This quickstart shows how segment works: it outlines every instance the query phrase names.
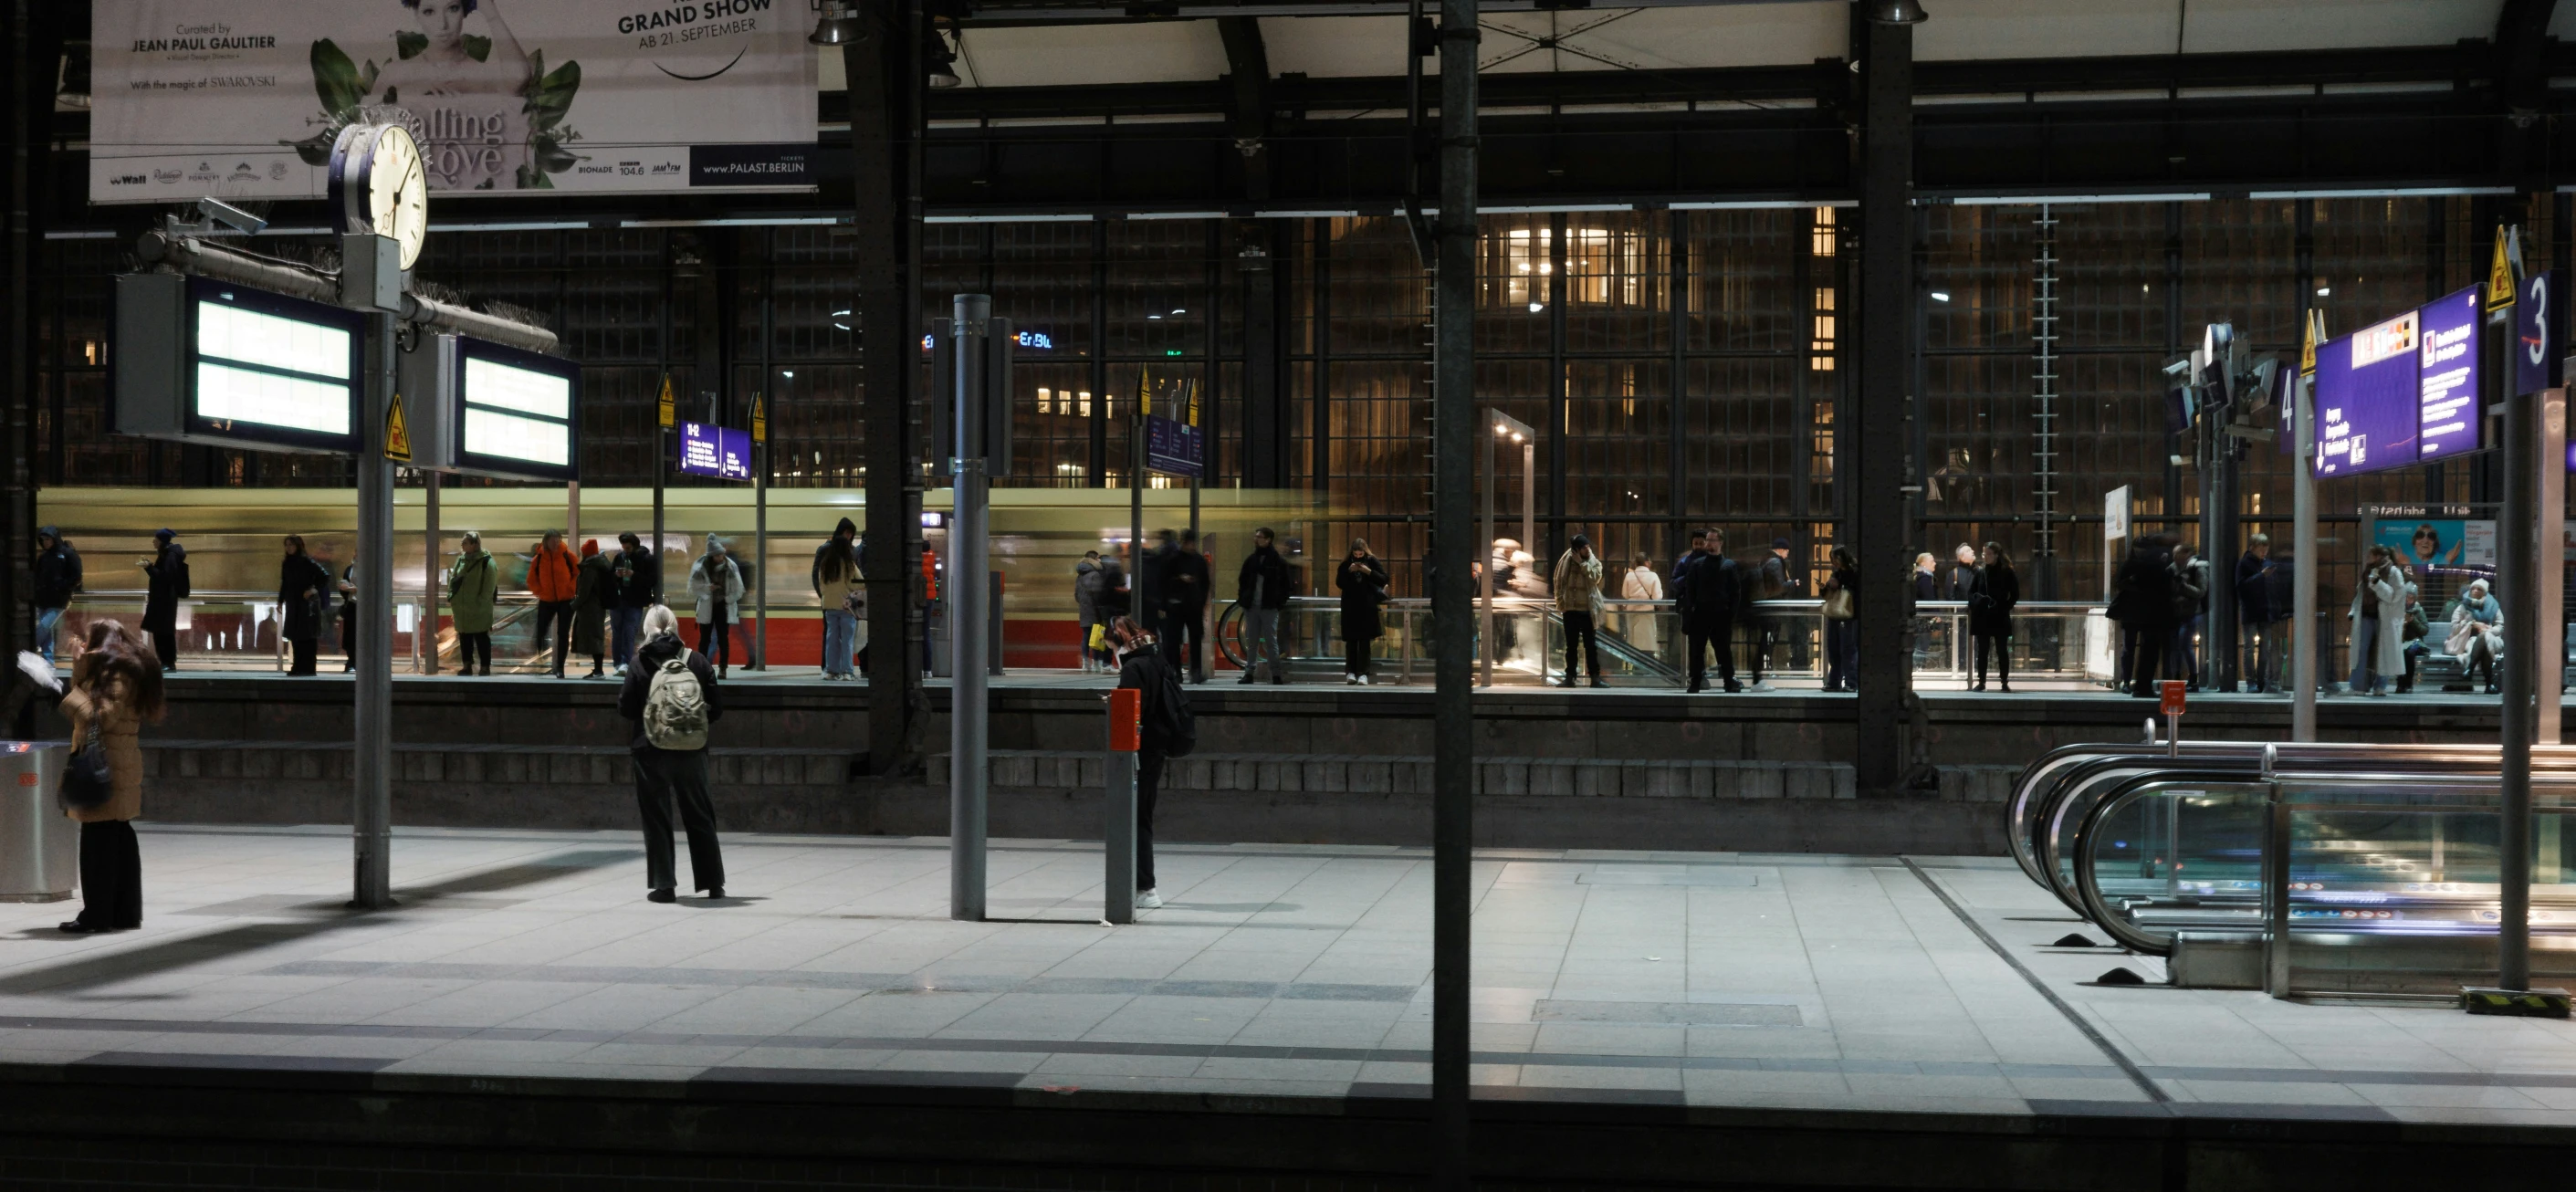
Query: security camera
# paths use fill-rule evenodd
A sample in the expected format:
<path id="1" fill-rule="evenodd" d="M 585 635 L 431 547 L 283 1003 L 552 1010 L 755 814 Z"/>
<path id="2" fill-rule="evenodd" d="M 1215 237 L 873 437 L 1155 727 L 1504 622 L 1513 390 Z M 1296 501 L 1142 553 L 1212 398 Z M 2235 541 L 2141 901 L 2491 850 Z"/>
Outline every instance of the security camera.
<path id="1" fill-rule="evenodd" d="M 267 226 L 267 221 L 210 196 L 197 200 L 197 206 L 201 216 L 221 223 L 245 235 L 257 235 Z"/>

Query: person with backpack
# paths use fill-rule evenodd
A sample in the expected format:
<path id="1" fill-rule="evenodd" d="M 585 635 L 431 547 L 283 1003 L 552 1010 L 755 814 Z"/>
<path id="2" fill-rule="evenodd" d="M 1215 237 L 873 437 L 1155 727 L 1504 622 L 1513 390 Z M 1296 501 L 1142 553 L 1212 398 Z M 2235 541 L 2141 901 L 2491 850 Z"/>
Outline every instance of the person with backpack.
<path id="1" fill-rule="evenodd" d="M 1592 688 L 1607 687 L 1600 665 L 1597 619 L 1602 605 L 1603 567 L 1587 535 L 1575 534 L 1568 549 L 1556 563 L 1552 577 L 1564 630 L 1566 658 L 1559 686 L 1569 688 L 1577 685 L 1576 673 L 1588 662 Z"/>
<path id="2" fill-rule="evenodd" d="M 1106 634 L 1119 665 L 1119 688 L 1140 690 L 1140 746 L 1137 759 L 1136 908 L 1142 910 L 1162 907 L 1156 886 L 1152 826 L 1161 775 L 1168 758 L 1188 756 L 1196 748 L 1195 720 L 1176 668 L 1162 656 L 1155 638 L 1130 617 L 1120 616 L 1111 621 Z"/>
<path id="3" fill-rule="evenodd" d="M 484 550 L 478 533 L 468 531 L 461 539 L 459 556 L 447 576 L 451 620 L 456 636 L 460 676 L 475 675 L 475 662 L 480 658 L 482 676 L 491 676 L 491 632 L 494 624 L 499 570 L 493 555 Z"/>
<path id="4" fill-rule="evenodd" d="M 1762 610 L 1757 602 L 1785 599 L 1793 594 L 1796 584 L 1789 572 L 1790 541 L 1783 536 L 1772 540 L 1769 553 L 1762 560 L 1745 595 L 1745 614 L 1749 621 L 1749 685 L 1753 691 L 1764 692 L 1774 690 L 1762 676 L 1781 634 L 1781 622 L 1778 617 Z"/>
<path id="5" fill-rule="evenodd" d="M 180 602 L 191 597 L 186 548 L 175 542 L 175 530 L 163 528 L 155 532 L 156 552 L 154 558 L 139 563 L 147 578 L 148 588 L 142 628 L 149 637 L 159 665 L 165 672 L 178 670 L 178 646 L 176 620 Z"/>
<path id="6" fill-rule="evenodd" d="M 579 593 L 580 561 L 566 543 L 560 531 L 547 530 L 533 551 L 526 575 L 527 588 L 538 602 L 533 648 L 539 657 L 547 656 L 550 625 L 554 633 L 549 672 L 554 679 L 564 679 L 567 659 L 571 652 L 572 610 Z"/>
<path id="7" fill-rule="evenodd" d="M 1676 602 L 1687 638 L 1688 693 L 1699 693 L 1705 689 L 1706 652 L 1714 647 L 1724 691 L 1735 694 L 1744 690 L 1735 677 L 1732 647 L 1732 623 L 1741 591 L 1741 578 L 1736 562 L 1724 554 L 1724 532 L 1712 527 L 1704 531 L 1703 548 L 1682 567 L 1676 586 Z"/>
<path id="8" fill-rule="evenodd" d="M 308 553 L 305 541 L 300 535 L 286 535 L 279 582 L 280 632 L 291 648 L 290 676 L 308 677 L 316 674 L 319 636 L 329 608 L 331 580 L 328 570 Z"/>
<path id="9" fill-rule="evenodd" d="M 619 712 L 638 726 L 630 746 L 647 859 L 648 900 L 659 904 L 675 902 L 675 863 L 671 808 L 675 800 L 688 838 L 693 886 L 711 899 L 723 898 L 724 875 L 710 794 L 707 749 L 710 726 L 722 716 L 718 675 L 704 656 L 688 649 L 680 639 L 677 617 L 668 606 L 656 604 L 643 612 L 642 631 L 647 640 L 638 648 L 619 691 Z"/>
<path id="10" fill-rule="evenodd" d="M 843 516 L 830 539 L 817 551 L 811 573 L 812 586 L 823 612 L 824 640 L 820 671 L 826 681 L 852 681 L 858 611 L 864 604 L 861 570 L 855 544 L 857 528 L 852 520 Z"/>
<path id="11" fill-rule="evenodd" d="M 81 589 L 83 576 L 80 556 L 62 536 L 57 526 L 40 527 L 36 539 L 37 553 L 32 570 L 36 652 L 48 663 L 54 662 L 56 655 L 54 640 L 56 626 L 72 595 Z"/>

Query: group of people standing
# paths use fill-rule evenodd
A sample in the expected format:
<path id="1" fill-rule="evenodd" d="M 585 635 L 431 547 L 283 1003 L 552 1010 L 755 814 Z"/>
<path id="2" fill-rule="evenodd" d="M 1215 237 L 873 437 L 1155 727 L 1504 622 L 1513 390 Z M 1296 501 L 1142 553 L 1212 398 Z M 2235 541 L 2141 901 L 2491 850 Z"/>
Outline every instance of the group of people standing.
<path id="1" fill-rule="evenodd" d="M 1981 550 L 1967 543 L 1957 544 L 1945 576 L 1930 552 L 1918 553 L 1914 562 L 1912 598 L 1918 603 L 1946 599 L 1967 604 L 1968 629 L 1974 644 L 1974 678 L 1971 691 L 1987 691 L 1990 658 L 1998 691 L 2011 692 L 2009 677 L 2011 645 L 2015 635 L 2013 616 L 2021 597 L 2021 585 L 2008 553 L 1999 543 L 1988 541 Z"/>

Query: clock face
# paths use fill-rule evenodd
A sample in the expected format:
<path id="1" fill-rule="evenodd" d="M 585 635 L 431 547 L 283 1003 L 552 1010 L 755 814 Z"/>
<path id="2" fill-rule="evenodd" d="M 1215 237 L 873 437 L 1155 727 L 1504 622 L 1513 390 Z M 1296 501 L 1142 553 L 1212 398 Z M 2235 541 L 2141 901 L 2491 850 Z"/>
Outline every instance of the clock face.
<path id="1" fill-rule="evenodd" d="M 424 162 L 414 138 L 400 125 L 384 126 L 373 147 L 367 181 L 368 222 L 374 233 L 396 239 L 400 245 L 400 259 L 403 269 L 413 268 L 426 236 L 426 182 Z"/>

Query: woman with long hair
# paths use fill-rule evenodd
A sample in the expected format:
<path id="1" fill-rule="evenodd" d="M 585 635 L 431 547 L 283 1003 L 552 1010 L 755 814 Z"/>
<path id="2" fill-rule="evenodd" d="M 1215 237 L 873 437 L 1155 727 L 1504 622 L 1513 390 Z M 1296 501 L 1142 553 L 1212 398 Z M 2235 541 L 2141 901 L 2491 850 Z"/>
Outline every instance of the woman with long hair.
<path id="1" fill-rule="evenodd" d="M 81 934 L 138 928 L 143 920 L 139 848 L 131 823 L 141 812 L 142 769 L 138 732 L 143 721 L 160 719 L 166 711 L 160 662 L 134 632 L 113 619 L 94 622 L 74 659 L 71 682 L 60 705 L 71 726 L 74 749 L 84 748 L 94 733 L 108 760 L 109 798 L 96 806 L 65 809 L 68 816 L 81 824 L 78 867 L 84 907 L 77 917 L 59 925 L 64 933 Z"/>
<path id="2" fill-rule="evenodd" d="M 1855 556 L 1846 547 L 1835 546 L 1830 555 L 1832 570 L 1822 592 L 1828 607 L 1824 631 L 1826 662 L 1825 691 L 1857 691 L 1857 568 Z M 1836 594 L 1848 593 L 1848 601 L 1855 615 L 1839 618 L 1832 615 Z"/>
<path id="3" fill-rule="evenodd" d="M 281 634 L 293 649 L 289 676 L 313 676 L 316 672 L 319 636 L 332 582 L 328 570 L 308 554 L 305 540 L 299 535 L 286 535 L 283 540 L 285 553 L 282 559 L 278 592 Z"/>
<path id="4" fill-rule="evenodd" d="M 1346 685 L 1368 685 L 1370 681 L 1370 654 L 1373 643 L 1382 633 L 1379 606 L 1386 601 L 1390 578 L 1385 564 L 1372 553 L 1364 539 L 1353 538 L 1349 553 L 1337 571 L 1336 586 L 1340 596 L 1341 632 L 1346 648 Z"/>
<path id="5" fill-rule="evenodd" d="M 824 643 L 821 664 L 822 677 L 829 682 L 852 680 L 858 610 L 864 606 L 863 580 L 855 543 L 857 528 L 851 518 L 841 518 L 832 537 L 816 552 L 811 575 L 812 586 L 823 611 Z"/>
<path id="6" fill-rule="evenodd" d="M 2019 600 L 2018 578 L 2006 553 L 1997 542 L 1985 543 L 1980 568 L 1970 596 L 1969 622 L 1976 653 L 1974 691 L 1985 691 L 1990 649 L 1994 657 L 2001 692 L 2009 692 L 2009 655 L 2013 634 L 2012 613 Z"/>

